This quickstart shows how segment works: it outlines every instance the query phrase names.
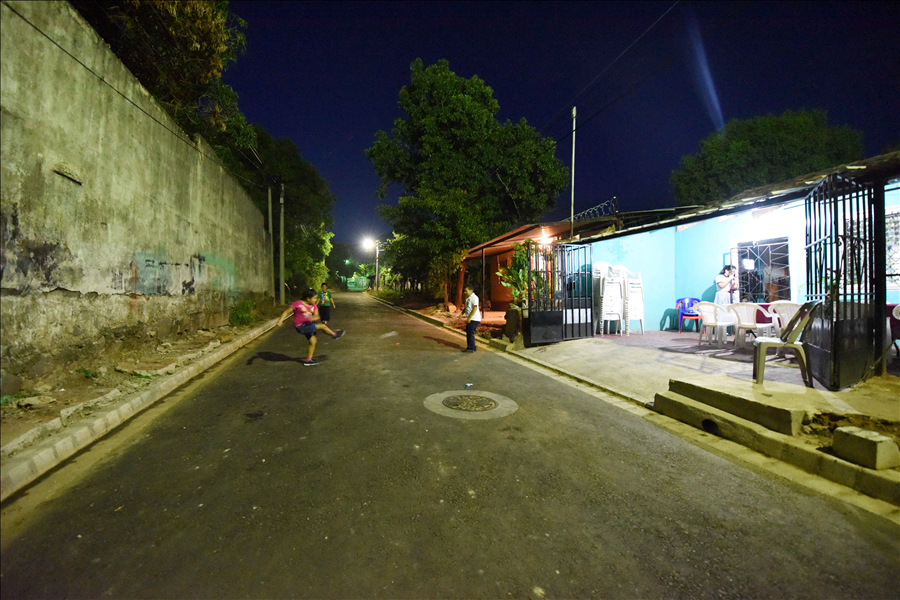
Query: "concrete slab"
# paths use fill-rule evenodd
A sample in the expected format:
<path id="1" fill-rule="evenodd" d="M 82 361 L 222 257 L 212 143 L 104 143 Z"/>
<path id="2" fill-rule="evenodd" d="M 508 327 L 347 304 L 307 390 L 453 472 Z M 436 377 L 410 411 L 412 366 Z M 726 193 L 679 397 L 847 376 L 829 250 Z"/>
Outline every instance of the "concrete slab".
<path id="1" fill-rule="evenodd" d="M 868 431 L 857 427 L 837 427 L 834 433 L 833 450 L 838 456 L 856 464 L 872 469 L 886 469 L 900 466 L 900 452 L 896 443 L 888 437 L 872 431 Z"/>

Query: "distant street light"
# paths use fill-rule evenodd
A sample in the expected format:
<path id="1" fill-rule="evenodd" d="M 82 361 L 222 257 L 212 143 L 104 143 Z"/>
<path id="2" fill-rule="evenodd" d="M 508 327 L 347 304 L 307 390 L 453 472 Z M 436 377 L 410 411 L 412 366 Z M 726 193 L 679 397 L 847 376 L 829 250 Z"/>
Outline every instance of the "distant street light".
<path id="1" fill-rule="evenodd" d="M 380 248 L 384 245 L 380 242 L 370 238 L 363 239 L 363 245 L 367 250 L 371 250 L 374 248 L 376 256 L 375 273 L 375 289 L 378 290 L 380 281 L 379 274 L 379 254 Z"/>

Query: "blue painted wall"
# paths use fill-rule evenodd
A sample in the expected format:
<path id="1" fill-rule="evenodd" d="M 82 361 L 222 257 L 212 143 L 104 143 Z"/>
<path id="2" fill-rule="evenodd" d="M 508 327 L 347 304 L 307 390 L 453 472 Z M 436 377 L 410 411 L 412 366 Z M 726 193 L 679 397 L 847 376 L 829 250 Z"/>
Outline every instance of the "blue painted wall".
<path id="1" fill-rule="evenodd" d="M 794 203 L 770 208 L 748 210 L 732 216 L 716 217 L 694 224 L 595 242 L 593 246 L 593 260 L 625 265 L 631 271 L 641 273 L 645 291 L 645 329 L 650 330 L 677 328 L 675 305 L 677 298 L 694 297 L 711 302 L 715 294 L 714 278 L 725 264 L 734 264 L 737 258 L 731 254 L 739 243 L 786 237 L 789 243 L 791 287 L 792 300 L 804 301 L 805 277 L 805 232 L 803 203 Z"/>

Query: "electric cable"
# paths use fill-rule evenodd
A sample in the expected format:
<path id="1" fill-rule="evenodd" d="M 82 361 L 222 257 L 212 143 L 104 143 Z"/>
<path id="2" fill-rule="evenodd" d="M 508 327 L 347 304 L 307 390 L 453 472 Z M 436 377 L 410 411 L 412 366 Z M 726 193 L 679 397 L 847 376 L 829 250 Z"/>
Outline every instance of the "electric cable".
<path id="1" fill-rule="evenodd" d="M 540 130 L 542 134 L 561 117 L 565 110 L 614 65 L 638 42 L 649 32 L 672 10 L 679 4 L 680 0 L 677 0 L 661 15 L 639 36 L 630 44 L 610 63 L 581 90 L 572 98 L 567 102 L 565 106 L 552 117 Z"/>
<path id="2" fill-rule="evenodd" d="M 669 66 L 678 59 L 677 54 L 652 71 L 646 76 L 640 79 L 605 105 L 599 110 L 595 112 L 565 135 L 555 141 L 559 143 L 565 140 L 579 129 L 617 103 L 629 94 L 640 85 L 661 71 Z M 702 33 L 708 34 L 719 29 L 730 21 L 740 12 L 746 9 L 748 4 L 744 3 L 731 12 L 713 27 L 709 28 Z"/>

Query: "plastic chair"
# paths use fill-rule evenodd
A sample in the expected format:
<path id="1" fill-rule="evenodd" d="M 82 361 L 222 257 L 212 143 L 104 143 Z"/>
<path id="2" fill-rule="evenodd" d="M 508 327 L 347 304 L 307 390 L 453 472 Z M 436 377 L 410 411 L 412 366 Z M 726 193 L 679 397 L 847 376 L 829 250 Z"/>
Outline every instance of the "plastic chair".
<path id="1" fill-rule="evenodd" d="M 900 304 L 894 306 L 891 312 L 890 329 L 891 342 L 892 344 L 898 352 L 898 357 L 900 357 L 900 346 L 898 346 L 898 340 L 900 340 Z"/>
<path id="2" fill-rule="evenodd" d="M 618 334 L 621 335 L 624 328 L 624 296 L 625 292 L 623 279 L 611 276 L 604 278 L 601 305 L 600 323 L 601 335 L 605 333 L 606 321 L 619 321 Z"/>
<path id="3" fill-rule="evenodd" d="M 799 340 L 820 304 L 816 302 L 808 302 L 803 304 L 783 329 L 780 337 L 758 337 L 754 343 L 753 379 L 755 383 L 762 384 L 764 377 L 766 355 L 768 348 L 789 348 L 794 351 L 800 366 L 802 376 L 807 387 L 813 387 L 811 367 L 802 344 Z"/>
<path id="4" fill-rule="evenodd" d="M 746 337 L 747 332 L 752 332 L 756 335 L 761 330 L 770 330 L 776 327 L 777 317 L 756 304 L 748 303 L 731 304 L 727 308 L 736 316 L 737 322 L 737 329 L 735 333 L 735 348 L 743 347 Z M 757 323 L 757 317 L 761 314 L 771 319 L 772 323 Z"/>
<path id="5" fill-rule="evenodd" d="M 698 298 L 681 298 L 676 301 L 676 308 L 678 312 L 679 333 L 682 333 L 683 329 L 683 320 L 695 321 L 695 326 L 699 331 L 699 326 L 700 314 L 695 310 L 694 305 L 700 301 Z"/>
<path id="6" fill-rule="evenodd" d="M 787 301 L 777 301 L 770 304 L 768 311 L 777 315 L 778 327 L 775 336 L 779 336 L 780 332 L 796 313 L 801 306 L 800 304 Z"/>
<path id="7" fill-rule="evenodd" d="M 708 342 L 713 343 L 711 338 L 713 328 L 715 329 L 718 347 L 722 347 L 727 336 L 727 328 L 735 326 L 737 322 L 733 313 L 721 306 L 713 303 L 700 301 L 693 306 L 701 316 L 701 319 L 698 327 L 700 336 L 698 344 L 702 342 L 703 332 L 706 331 Z"/>

